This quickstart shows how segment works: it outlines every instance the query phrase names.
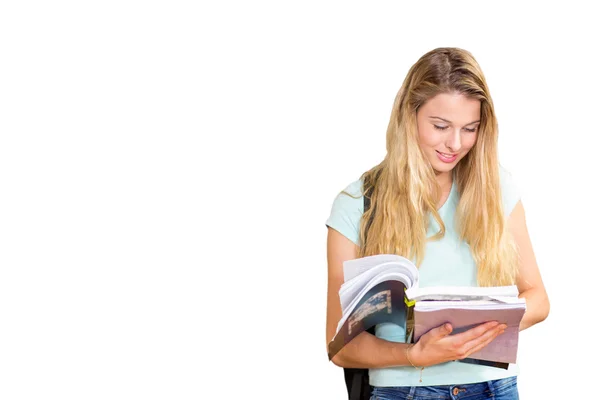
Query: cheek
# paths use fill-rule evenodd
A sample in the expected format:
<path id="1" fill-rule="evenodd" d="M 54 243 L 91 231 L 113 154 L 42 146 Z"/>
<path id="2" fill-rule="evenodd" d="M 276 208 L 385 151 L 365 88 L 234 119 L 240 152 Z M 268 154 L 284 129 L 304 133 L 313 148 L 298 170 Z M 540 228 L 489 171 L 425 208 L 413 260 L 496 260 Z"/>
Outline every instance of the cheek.
<path id="1" fill-rule="evenodd" d="M 463 140 L 463 146 L 466 151 L 470 150 L 475 144 L 476 142 L 477 136 L 475 135 L 471 135 Z"/>
<path id="2" fill-rule="evenodd" d="M 439 144 L 440 139 L 440 135 L 436 132 L 431 129 L 424 129 L 419 131 L 419 139 L 420 143 L 422 146 L 433 147 Z"/>

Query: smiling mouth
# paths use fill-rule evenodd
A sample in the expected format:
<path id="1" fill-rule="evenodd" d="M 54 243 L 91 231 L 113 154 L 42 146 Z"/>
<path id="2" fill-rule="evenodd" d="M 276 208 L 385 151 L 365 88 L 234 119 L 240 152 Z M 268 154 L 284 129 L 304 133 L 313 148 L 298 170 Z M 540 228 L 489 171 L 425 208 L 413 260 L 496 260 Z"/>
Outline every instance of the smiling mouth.
<path id="1" fill-rule="evenodd" d="M 455 154 L 443 153 L 436 150 L 436 152 L 448 158 L 451 158 L 459 154 L 457 153 Z"/>
<path id="2" fill-rule="evenodd" d="M 456 154 L 449 154 L 440 152 L 436 150 L 437 155 L 438 159 L 445 163 L 454 163 L 458 158 L 458 153 Z"/>

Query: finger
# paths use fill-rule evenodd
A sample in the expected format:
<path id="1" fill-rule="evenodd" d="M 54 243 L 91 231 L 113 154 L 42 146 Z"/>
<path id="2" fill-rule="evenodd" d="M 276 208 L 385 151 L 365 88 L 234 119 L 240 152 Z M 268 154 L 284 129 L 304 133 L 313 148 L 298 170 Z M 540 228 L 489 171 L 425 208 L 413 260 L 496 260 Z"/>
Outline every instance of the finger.
<path id="1" fill-rule="evenodd" d="M 436 338 L 442 338 L 448 335 L 452 332 L 452 325 L 448 323 L 446 323 L 429 331 L 428 334 Z"/>
<path id="2" fill-rule="evenodd" d="M 496 321 L 491 321 L 479 325 L 464 332 L 457 334 L 453 336 L 454 340 L 458 343 L 458 342 L 465 343 L 474 340 L 478 338 L 487 332 L 494 329 L 500 324 Z"/>
<path id="3" fill-rule="evenodd" d="M 503 333 L 506 327 L 504 323 L 493 329 L 489 330 L 480 337 L 469 342 L 465 343 L 464 351 L 462 353 L 464 358 L 480 350 L 486 346 L 494 340 L 498 336 Z"/>

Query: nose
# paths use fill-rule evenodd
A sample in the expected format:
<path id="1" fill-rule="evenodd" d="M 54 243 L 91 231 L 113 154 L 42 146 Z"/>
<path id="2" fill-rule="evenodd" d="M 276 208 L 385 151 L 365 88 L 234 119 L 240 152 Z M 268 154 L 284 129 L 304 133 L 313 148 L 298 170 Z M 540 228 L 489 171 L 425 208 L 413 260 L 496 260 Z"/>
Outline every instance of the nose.
<path id="1" fill-rule="evenodd" d="M 460 129 L 450 131 L 449 135 L 446 140 L 446 147 L 452 151 L 453 152 L 457 152 L 460 150 L 461 146 L 461 142 Z"/>

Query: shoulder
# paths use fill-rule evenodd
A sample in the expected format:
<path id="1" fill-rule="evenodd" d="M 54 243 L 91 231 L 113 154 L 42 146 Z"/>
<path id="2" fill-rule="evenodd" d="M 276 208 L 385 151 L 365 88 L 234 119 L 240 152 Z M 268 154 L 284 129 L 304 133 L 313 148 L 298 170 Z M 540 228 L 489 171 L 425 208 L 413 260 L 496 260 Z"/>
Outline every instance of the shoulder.
<path id="1" fill-rule="evenodd" d="M 362 187 L 362 178 L 349 184 L 335 196 L 326 225 L 336 230 L 353 242 L 358 245 L 359 237 L 359 231 L 360 219 L 364 211 Z"/>
<path id="2" fill-rule="evenodd" d="M 518 184 L 512 173 L 506 168 L 499 164 L 499 177 L 501 194 L 504 207 L 504 211 L 506 216 L 510 215 L 515 206 L 521 198 L 521 192 Z"/>

